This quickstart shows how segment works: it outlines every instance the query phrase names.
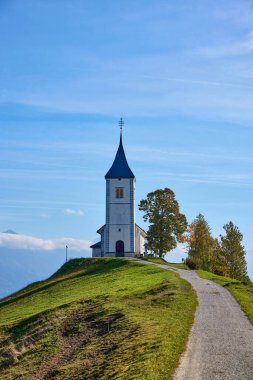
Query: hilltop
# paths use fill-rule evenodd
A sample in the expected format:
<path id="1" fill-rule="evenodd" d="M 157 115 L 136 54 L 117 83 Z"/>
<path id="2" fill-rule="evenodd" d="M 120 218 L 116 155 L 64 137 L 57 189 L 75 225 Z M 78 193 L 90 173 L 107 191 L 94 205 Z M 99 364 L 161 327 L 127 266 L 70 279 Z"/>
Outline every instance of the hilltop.
<path id="1" fill-rule="evenodd" d="M 178 363 L 180 354 L 183 352 L 189 331 L 193 321 L 196 304 L 196 296 L 189 283 L 182 279 L 174 272 L 152 266 L 143 265 L 135 261 L 119 259 L 74 259 L 65 264 L 48 280 L 32 284 L 18 292 L 0 301 L 0 320 L 1 354 L 0 364 L 2 380 L 15 378 L 24 379 L 81 379 L 117 379 L 161 379 L 170 377 Z"/>

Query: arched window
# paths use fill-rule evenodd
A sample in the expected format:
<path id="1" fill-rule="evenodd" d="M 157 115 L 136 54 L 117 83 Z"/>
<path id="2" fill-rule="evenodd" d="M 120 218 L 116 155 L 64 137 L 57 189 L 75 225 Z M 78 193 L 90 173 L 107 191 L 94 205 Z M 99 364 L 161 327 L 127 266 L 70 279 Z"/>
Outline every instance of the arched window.
<path id="1" fill-rule="evenodd" d="M 116 243 L 116 257 L 123 257 L 124 255 L 124 242 L 122 240 L 118 240 Z"/>
<path id="2" fill-rule="evenodd" d="M 124 188 L 120 187 L 117 187 L 116 190 L 116 198 L 124 198 Z"/>

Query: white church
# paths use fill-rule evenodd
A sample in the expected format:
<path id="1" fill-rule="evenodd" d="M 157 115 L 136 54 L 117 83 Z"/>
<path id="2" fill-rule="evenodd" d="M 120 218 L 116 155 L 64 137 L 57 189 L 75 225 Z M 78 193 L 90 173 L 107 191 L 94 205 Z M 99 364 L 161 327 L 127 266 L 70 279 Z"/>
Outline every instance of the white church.
<path id="1" fill-rule="evenodd" d="M 105 176 L 106 182 L 106 222 L 102 227 L 98 229 L 97 233 L 101 235 L 101 241 L 91 246 L 92 250 L 92 257 L 132 257 L 136 255 L 144 255 L 146 248 L 145 240 L 147 233 L 135 223 L 135 185 L 136 179 L 128 164 L 123 147 L 122 136 L 122 130 L 123 122 L 120 118 L 120 125 L 121 129 L 119 146 L 113 164 Z"/>

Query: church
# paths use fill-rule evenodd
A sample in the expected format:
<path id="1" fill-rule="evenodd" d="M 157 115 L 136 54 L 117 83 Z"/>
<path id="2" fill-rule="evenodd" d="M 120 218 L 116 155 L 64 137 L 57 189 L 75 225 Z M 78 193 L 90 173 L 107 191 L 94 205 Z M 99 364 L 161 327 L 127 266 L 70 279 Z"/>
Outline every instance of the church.
<path id="1" fill-rule="evenodd" d="M 136 255 L 144 255 L 146 248 L 146 232 L 135 223 L 135 176 L 129 166 L 126 157 L 123 146 L 122 133 L 123 120 L 121 118 L 119 124 L 121 128 L 119 146 L 115 158 L 111 167 L 105 176 L 106 184 L 106 223 L 98 229 L 97 233 L 101 235 L 101 241 L 91 246 L 92 250 L 92 257 L 133 257 Z"/>

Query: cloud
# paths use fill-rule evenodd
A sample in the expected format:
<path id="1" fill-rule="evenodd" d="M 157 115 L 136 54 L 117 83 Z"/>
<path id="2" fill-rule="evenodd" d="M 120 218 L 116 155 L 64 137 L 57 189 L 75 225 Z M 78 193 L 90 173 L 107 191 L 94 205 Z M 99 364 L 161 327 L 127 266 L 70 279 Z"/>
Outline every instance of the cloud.
<path id="1" fill-rule="evenodd" d="M 70 209 L 68 208 L 64 210 L 64 213 L 68 215 L 74 215 L 83 216 L 84 214 L 84 212 L 83 211 L 78 209 L 79 210 Z"/>
<path id="2" fill-rule="evenodd" d="M 88 250 L 91 244 L 91 242 L 87 240 L 80 240 L 67 237 L 51 239 L 44 239 L 36 237 L 24 235 L 17 235 L 5 233 L 0 233 L 0 247 L 15 249 L 38 250 L 52 251 L 59 249 L 65 249 L 66 245 L 68 245 L 69 249 L 75 251 L 79 251 Z"/>
<path id="3" fill-rule="evenodd" d="M 182 245 L 184 244 L 179 244 L 175 249 L 169 252 L 165 255 L 165 260 L 167 260 L 169 262 L 175 262 L 179 263 L 183 261 L 181 260 L 184 259 L 187 257 L 187 253 L 186 248 Z"/>
<path id="4" fill-rule="evenodd" d="M 251 173 L 242 174 L 238 173 L 230 173 L 232 174 L 221 172 L 223 173 L 218 173 L 212 174 L 204 173 L 204 171 L 200 173 L 189 173 L 191 172 L 185 173 L 176 172 L 162 171 L 157 170 L 152 173 L 153 177 L 164 178 L 173 178 L 177 181 L 197 183 L 208 184 L 231 185 L 235 186 L 252 187 L 253 185 L 253 177 Z M 149 181 L 150 179 L 142 173 L 138 176 L 143 181 Z"/>
<path id="5" fill-rule="evenodd" d="M 207 57 L 211 58 L 228 57 L 249 54 L 253 52 L 253 31 L 251 31 L 244 40 L 240 41 L 237 41 L 233 43 L 223 45 L 208 47 L 197 49 L 198 52 L 200 52 L 204 53 Z"/>
<path id="6" fill-rule="evenodd" d="M 49 215 L 45 213 L 42 213 L 41 216 L 43 218 L 49 218 Z"/>
<path id="7" fill-rule="evenodd" d="M 245 1 L 239 0 L 241 1 L 235 1 L 229 2 L 229 6 L 225 3 L 223 3 L 223 7 L 220 3 L 219 5 L 214 13 L 215 18 L 222 21 L 225 24 L 230 24 L 234 27 L 241 27 L 245 28 L 247 27 L 251 28 L 253 20 L 253 12 L 252 5 L 250 1 Z"/>

